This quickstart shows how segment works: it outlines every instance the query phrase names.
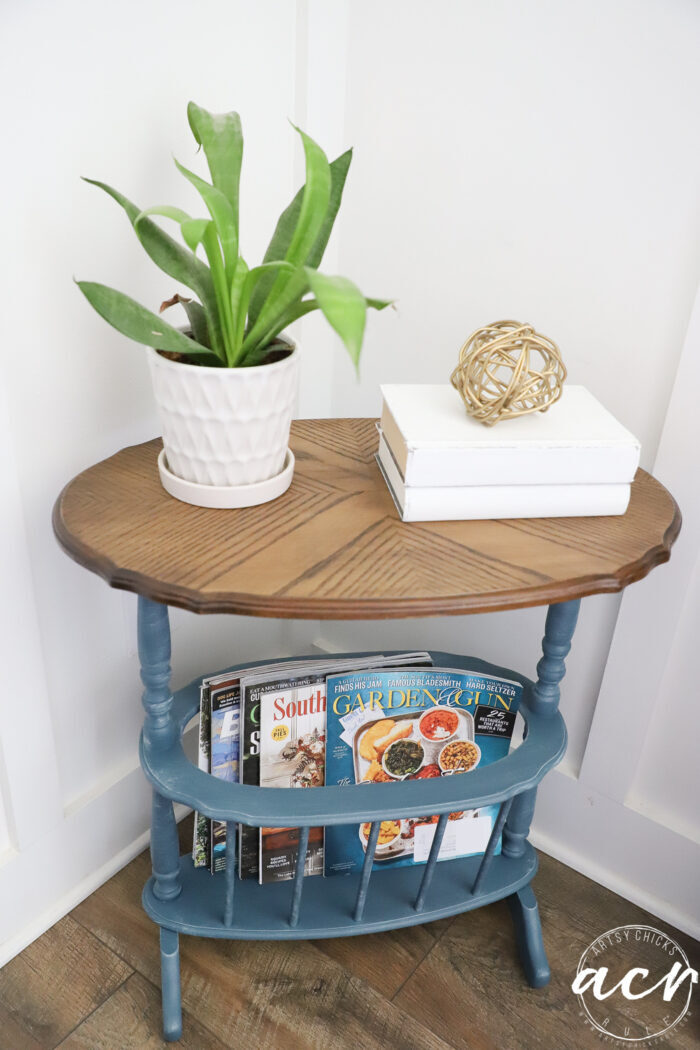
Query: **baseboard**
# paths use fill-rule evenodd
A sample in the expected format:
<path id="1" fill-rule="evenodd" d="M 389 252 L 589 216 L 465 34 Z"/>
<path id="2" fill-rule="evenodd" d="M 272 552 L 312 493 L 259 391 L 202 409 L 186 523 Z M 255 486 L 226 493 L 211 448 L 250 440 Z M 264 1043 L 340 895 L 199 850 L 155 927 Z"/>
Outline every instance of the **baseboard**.
<path id="1" fill-rule="evenodd" d="M 542 851 L 697 940 L 700 936 L 700 918 L 698 914 L 697 875 L 700 865 L 700 846 L 686 836 L 634 809 L 587 788 L 584 792 L 578 781 L 555 769 L 541 782 L 530 840 Z"/>
<path id="2" fill-rule="evenodd" d="M 568 845 L 544 833 L 532 829 L 529 838 L 536 849 L 550 856 L 635 905 L 649 912 L 660 920 L 667 923 L 696 940 L 700 940 L 700 923 L 688 914 L 674 907 L 667 901 L 647 892 L 620 874 L 571 849 Z"/>
<path id="3" fill-rule="evenodd" d="M 149 832 L 148 829 L 107 862 L 58 899 L 48 908 L 22 929 L 19 933 L 0 944 L 0 968 L 17 955 L 65 916 L 143 851 L 149 844 Z M 176 818 L 178 822 L 192 811 L 189 807 L 176 803 L 174 807 Z"/>

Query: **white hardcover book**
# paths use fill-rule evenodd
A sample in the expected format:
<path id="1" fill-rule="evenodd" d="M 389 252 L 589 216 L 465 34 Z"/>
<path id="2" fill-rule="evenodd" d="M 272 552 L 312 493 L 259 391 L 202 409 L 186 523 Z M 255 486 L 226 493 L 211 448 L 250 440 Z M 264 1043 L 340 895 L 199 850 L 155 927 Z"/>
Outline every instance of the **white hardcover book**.
<path id="1" fill-rule="evenodd" d="M 640 443 L 583 386 L 565 385 L 561 398 L 544 413 L 535 413 L 501 422 L 489 428 L 467 415 L 459 394 L 450 384 L 393 384 L 380 386 L 384 399 L 381 426 L 405 484 L 412 486 L 469 486 L 631 483 L 639 463 Z"/>
<path id="2" fill-rule="evenodd" d="M 376 459 L 404 522 L 461 520 L 621 515 L 628 508 L 631 484 L 585 484 L 458 486 L 406 486 L 384 437 L 380 433 L 380 444 Z"/>

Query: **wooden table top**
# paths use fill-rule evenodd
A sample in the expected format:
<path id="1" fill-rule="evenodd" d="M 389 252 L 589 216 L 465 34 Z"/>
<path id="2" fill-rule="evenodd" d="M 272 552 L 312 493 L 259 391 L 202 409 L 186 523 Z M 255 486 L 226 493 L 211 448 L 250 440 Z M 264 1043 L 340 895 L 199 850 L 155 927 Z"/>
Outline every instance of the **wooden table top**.
<path id="1" fill-rule="evenodd" d="M 213 510 L 194 507 L 171 498 L 161 487 L 157 467 L 160 439 L 130 447 L 84 471 L 67 485 L 54 505 L 54 531 L 65 551 L 79 563 L 102 576 L 110 585 L 200 613 L 223 613 L 311 619 L 365 619 L 462 614 L 546 604 L 622 589 L 668 559 L 682 520 L 670 493 L 648 473 L 638 470 L 627 514 L 613 517 L 402 523 L 374 459 L 378 436 L 372 419 L 294 421 L 290 442 L 297 461 L 292 487 L 273 503 L 241 510 Z"/>

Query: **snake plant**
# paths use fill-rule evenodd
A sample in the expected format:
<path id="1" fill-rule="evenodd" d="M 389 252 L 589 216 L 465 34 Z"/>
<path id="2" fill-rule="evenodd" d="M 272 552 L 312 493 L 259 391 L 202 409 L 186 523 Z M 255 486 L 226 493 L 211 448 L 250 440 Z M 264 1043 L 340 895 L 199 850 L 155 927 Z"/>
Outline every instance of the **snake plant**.
<path id="1" fill-rule="evenodd" d="M 199 192 L 209 217 L 192 217 L 180 208 L 165 205 L 141 209 L 104 181 L 85 179 L 108 193 L 125 211 L 138 238 L 150 258 L 169 276 L 195 293 L 191 299 L 176 295 L 162 304 L 161 311 L 179 301 L 188 315 L 190 334 L 186 334 L 121 292 L 95 282 L 79 281 L 78 285 L 95 310 L 117 330 L 138 342 L 179 355 L 185 362 L 232 368 L 264 363 L 274 338 L 293 321 L 318 308 L 342 339 L 356 366 L 361 352 L 367 308 L 383 309 L 390 302 L 365 298 L 356 285 L 345 277 L 324 275 L 318 270 L 339 208 L 352 154 L 350 149 L 330 163 L 320 147 L 298 127 L 305 154 L 306 182 L 280 216 L 261 265 L 249 268 L 241 254 L 239 238 L 239 186 L 243 147 L 241 123 L 238 113 L 213 114 L 190 101 L 187 116 L 194 138 L 206 155 L 211 183 L 175 161 L 178 170 Z M 183 244 L 163 230 L 152 216 L 174 221 L 179 227 Z M 206 261 L 197 253 L 201 246 Z"/>

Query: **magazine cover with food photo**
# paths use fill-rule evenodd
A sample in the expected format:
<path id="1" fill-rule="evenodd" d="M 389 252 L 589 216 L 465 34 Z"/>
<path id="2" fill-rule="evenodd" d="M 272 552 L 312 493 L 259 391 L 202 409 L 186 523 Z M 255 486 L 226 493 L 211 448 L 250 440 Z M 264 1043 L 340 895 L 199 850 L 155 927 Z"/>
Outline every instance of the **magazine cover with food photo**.
<path id="1" fill-rule="evenodd" d="M 415 669 L 335 675 L 328 679 L 326 784 L 360 785 L 463 774 L 507 756 L 522 692 L 521 683 L 452 669 Z M 411 819 L 383 820 L 374 857 L 374 869 L 426 863 L 438 817 L 418 817 Z M 440 851 L 439 860 L 484 853 L 492 829 L 498 806 L 451 813 Z M 362 868 L 370 830 L 369 824 L 326 827 L 325 875 L 348 874 Z"/>

